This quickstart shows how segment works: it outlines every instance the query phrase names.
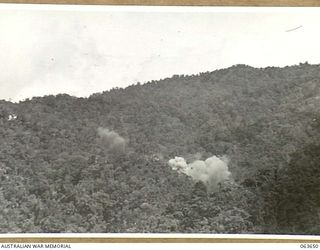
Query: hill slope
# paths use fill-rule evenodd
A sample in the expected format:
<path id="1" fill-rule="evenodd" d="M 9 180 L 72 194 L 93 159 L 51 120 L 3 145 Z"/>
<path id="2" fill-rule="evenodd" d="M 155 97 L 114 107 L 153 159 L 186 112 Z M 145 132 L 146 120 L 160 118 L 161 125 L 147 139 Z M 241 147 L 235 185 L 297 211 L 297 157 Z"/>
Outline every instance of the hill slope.
<path id="1" fill-rule="evenodd" d="M 93 95 L 88 98 L 77 98 L 66 95 L 49 96 L 23 101 L 18 104 L 2 101 L 0 105 L 0 174 L 1 178 L 0 201 L 0 228 L 2 232 L 149 232 L 278 233 L 320 233 L 314 222 L 319 220 L 319 161 L 317 161 L 319 145 L 320 99 L 320 65 L 301 64 L 293 67 L 256 69 L 245 65 L 237 65 L 230 68 L 188 76 L 177 76 Z M 229 167 L 233 179 L 222 184 L 218 192 L 210 193 L 202 183 L 196 183 L 188 176 L 173 171 L 167 164 L 169 159 L 179 155 L 191 160 L 198 154 L 204 159 L 212 155 L 227 155 L 230 160 Z M 113 150 L 99 137 L 98 128 L 106 128 L 116 133 L 126 140 L 125 150 Z"/>

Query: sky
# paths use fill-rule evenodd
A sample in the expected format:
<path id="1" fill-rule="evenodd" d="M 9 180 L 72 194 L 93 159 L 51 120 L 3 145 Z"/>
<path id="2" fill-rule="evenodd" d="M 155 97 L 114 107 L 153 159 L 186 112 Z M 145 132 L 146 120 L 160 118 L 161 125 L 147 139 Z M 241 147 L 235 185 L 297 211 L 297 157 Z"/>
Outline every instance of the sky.
<path id="1" fill-rule="evenodd" d="M 245 64 L 255 67 L 280 66 L 294 65 L 307 61 L 311 64 L 320 64 L 320 8 L 239 8 L 217 7 L 206 8 L 178 7 L 120 7 L 94 6 L 14 5 L 0 4 L 0 99 L 18 101 L 35 96 L 63 93 L 86 97 L 93 93 L 100 92 L 116 87 L 125 87 L 136 83 L 162 79 L 177 74 L 191 74 L 229 67 L 236 64 Z"/>

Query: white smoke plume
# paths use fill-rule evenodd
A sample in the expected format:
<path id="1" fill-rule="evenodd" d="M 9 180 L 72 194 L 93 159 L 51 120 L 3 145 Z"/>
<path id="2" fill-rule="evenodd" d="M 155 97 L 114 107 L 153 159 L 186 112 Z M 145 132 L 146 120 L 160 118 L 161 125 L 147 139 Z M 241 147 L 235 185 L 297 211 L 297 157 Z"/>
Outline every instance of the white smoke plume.
<path id="1" fill-rule="evenodd" d="M 108 129 L 109 128 L 103 128 L 99 127 L 97 130 L 98 134 L 107 150 L 108 150 L 121 153 L 125 151 L 126 144 L 126 140 L 117 133 Z"/>
<path id="2" fill-rule="evenodd" d="M 175 157 L 174 159 L 170 159 L 168 163 L 171 168 L 176 171 L 181 173 L 185 173 L 185 172 L 187 168 L 187 164 L 184 158 L 182 157 Z"/>
<path id="3" fill-rule="evenodd" d="M 204 183 L 207 187 L 209 192 L 213 192 L 218 190 L 218 184 L 230 178 L 231 174 L 228 169 L 228 160 L 225 156 L 220 158 L 216 156 L 212 156 L 204 161 L 200 160 L 197 160 L 193 162 L 188 164 L 183 157 L 175 157 L 174 159 L 170 159 L 168 163 L 171 168 L 176 171 L 187 175 L 191 177 L 195 181 L 200 181 Z"/>

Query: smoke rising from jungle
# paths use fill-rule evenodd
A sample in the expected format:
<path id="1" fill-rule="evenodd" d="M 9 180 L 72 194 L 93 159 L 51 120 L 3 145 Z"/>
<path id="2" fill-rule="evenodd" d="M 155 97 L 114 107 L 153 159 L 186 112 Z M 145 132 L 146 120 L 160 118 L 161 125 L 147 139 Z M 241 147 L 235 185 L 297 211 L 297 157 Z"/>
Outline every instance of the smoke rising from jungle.
<path id="1" fill-rule="evenodd" d="M 112 131 L 107 128 L 98 127 L 97 132 L 106 150 L 113 152 L 123 153 L 125 151 L 126 145 L 127 143 L 125 139 L 116 132 L 114 131 Z"/>
<path id="2" fill-rule="evenodd" d="M 207 187 L 209 192 L 215 192 L 218 188 L 218 184 L 230 178 L 231 174 L 228 169 L 228 161 L 227 157 L 223 157 L 211 156 L 204 161 L 202 160 L 196 160 L 191 163 L 187 163 L 183 157 L 176 157 L 168 161 L 169 166 L 174 170 L 180 173 L 190 176 L 195 182 L 200 181 L 204 183 Z"/>

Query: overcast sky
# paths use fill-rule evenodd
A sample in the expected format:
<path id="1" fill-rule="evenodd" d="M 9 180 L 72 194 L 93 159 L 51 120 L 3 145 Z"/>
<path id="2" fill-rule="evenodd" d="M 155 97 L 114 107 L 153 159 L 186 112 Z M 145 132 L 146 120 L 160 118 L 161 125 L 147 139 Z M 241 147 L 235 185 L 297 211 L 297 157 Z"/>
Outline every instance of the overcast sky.
<path id="1" fill-rule="evenodd" d="M 246 64 L 256 67 L 292 65 L 307 61 L 313 64 L 320 64 L 320 10 L 314 9 L 307 11 L 284 9 L 271 10 L 238 8 L 233 10 L 226 8 L 139 8 L 122 7 L 117 8 L 81 7 L 74 9 L 67 6 L 52 7 L 42 5 L 40 9 L 35 6 L 28 9 L 20 4 L 16 9 L 11 5 L 0 5 L 0 98 L 15 101 L 34 96 L 62 93 L 79 96 L 85 96 L 115 87 L 124 87 L 131 84 L 169 77 L 175 74 L 191 74 L 223 68 L 238 64 Z"/>

